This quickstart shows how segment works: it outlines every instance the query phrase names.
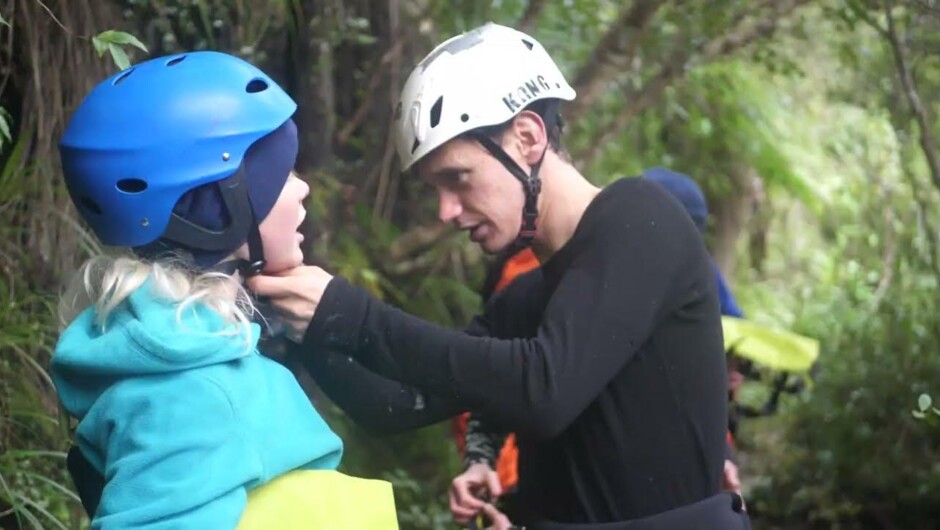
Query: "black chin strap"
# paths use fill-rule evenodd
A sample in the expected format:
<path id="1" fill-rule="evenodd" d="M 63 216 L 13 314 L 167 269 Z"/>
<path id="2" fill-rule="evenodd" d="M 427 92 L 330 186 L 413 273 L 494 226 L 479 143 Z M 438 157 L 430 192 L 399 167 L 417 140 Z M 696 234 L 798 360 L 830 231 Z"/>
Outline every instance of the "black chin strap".
<path id="1" fill-rule="evenodd" d="M 238 259 L 234 259 L 221 262 L 211 267 L 212 271 L 219 272 L 229 276 L 239 272 L 244 279 L 261 273 L 266 263 L 263 257 L 263 248 L 261 240 L 260 233 L 257 223 L 252 222 L 252 226 L 249 232 L 247 241 L 249 252 L 249 260 Z"/>
<path id="2" fill-rule="evenodd" d="M 263 245 L 260 233 L 259 223 L 255 220 L 253 209 L 252 210 L 252 221 L 249 230 L 247 240 L 249 255 L 249 260 L 237 260 L 239 264 L 238 269 L 245 278 L 250 277 L 261 273 L 267 263 L 264 258 Z"/>
<path id="3" fill-rule="evenodd" d="M 243 241 L 247 241 L 249 256 L 248 260 L 231 260 L 217 265 L 212 269 L 231 275 L 237 270 L 245 277 L 257 275 L 262 271 L 266 263 L 264 257 L 263 246 L 258 222 L 248 195 L 244 164 L 235 173 L 217 183 L 225 207 L 229 215 L 230 225 L 221 230 L 213 230 L 193 224 L 173 213 L 162 238 L 190 248 L 212 251 L 222 251 L 236 247 Z"/>
<path id="4" fill-rule="evenodd" d="M 525 194 L 525 202 L 522 214 L 522 226 L 515 242 L 516 246 L 523 248 L 528 247 L 536 234 L 538 225 L 538 199 L 541 189 L 541 182 L 539 173 L 546 154 L 550 147 L 548 141 L 538 161 L 531 168 L 531 172 L 527 173 L 519 165 L 498 143 L 489 136 L 483 133 L 474 133 L 473 137 L 495 158 L 502 163 L 507 170 L 522 183 Z M 546 127 L 547 136 L 557 122 L 559 104 L 551 101 L 546 107 L 543 119 Z"/>

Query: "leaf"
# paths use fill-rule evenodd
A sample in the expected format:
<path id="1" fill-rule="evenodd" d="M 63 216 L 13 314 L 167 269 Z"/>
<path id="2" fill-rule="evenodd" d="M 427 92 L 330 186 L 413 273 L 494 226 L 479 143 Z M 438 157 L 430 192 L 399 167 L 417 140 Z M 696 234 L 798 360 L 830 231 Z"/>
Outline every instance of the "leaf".
<path id="1" fill-rule="evenodd" d="M 30 137 L 24 133 L 19 135 L 18 141 L 14 144 L 12 149 L 7 156 L 6 162 L 0 171 L 0 203 L 11 200 L 17 196 L 16 185 L 15 180 L 17 176 L 17 171 L 24 157 L 25 147 L 26 142 L 23 139 Z"/>
<path id="2" fill-rule="evenodd" d="M 134 36 L 125 32 L 112 30 L 108 30 L 98 34 L 97 36 L 93 37 L 93 41 L 96 40 L 109 44 L 122 45 L 130 45 L 138 48 L 146 53 L 150 53 L 145 45 Z"/>
<path id="3" fill-rule="evenodd" d="M 106 41 L 102 40 L 97 36 L 92 36 L 92 42 L 98 54 L 99 58 L 103 56 L 103 55 L 108 49 L 108 44 Z"/>
<path id="4" fill-rule="evenodd" d="M 931 408 L 932 402 L 931 397 L 927 394 L 921 394 L 918 399 L 918 406 L 921 412 L 925 411 Z"/>
<path id="5" fill-rule="evenodd" d="M 115 63 L 119 68 L 120 70 L 124 70 L 130 67 L 130 61 L 125 51 L 118 45 L 111 43 L 113 44 L 108 44 L 108 48 Z"/>
<path id="6" fill-rule="evenodd" d="M 19 493 L 15 493 L 15 496 L 25 505 L 31 507 L 43 515 L 57 527 L 63 530 L 68 530 L 68 528 L 58 519 L 39 503 Z M 43 526 L 39 526 L 39 528 L 43 528 Z"/>
<path id="7" fill-rule="evenodd" d="M 925 414 L 923 412 L 917 411 L 912 411 L 912 413 L 913 417 L 919 419 L 923 419 L 925 418 Z"/>
<path id="8" fill-rule="evenodd" d="M 6 110 L 0 107 L 0 150 L 6 142 L 11 140 L 12 138 L 8 119 L 10 115 Z"/>
<path id="9" fill-rule="evenodd" d="M 0 25 L 4 25 L 8 27 L 11 27 L 10 23 L 0 14 Z"/>

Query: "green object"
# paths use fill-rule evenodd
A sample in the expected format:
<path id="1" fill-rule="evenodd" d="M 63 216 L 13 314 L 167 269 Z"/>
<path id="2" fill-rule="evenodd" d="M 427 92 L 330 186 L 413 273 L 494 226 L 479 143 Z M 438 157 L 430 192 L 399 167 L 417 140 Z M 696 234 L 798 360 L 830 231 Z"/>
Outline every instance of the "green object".
<path id="1" fill-rule="evenodd" d="M 731 351 L 736 355 L 766 367 L 791 372 L 807 372 L 819 356 L 819 344 L 817 340 L 786 331 L 778 330 L 735 317 L 722 316 L 725 351 Z"/>

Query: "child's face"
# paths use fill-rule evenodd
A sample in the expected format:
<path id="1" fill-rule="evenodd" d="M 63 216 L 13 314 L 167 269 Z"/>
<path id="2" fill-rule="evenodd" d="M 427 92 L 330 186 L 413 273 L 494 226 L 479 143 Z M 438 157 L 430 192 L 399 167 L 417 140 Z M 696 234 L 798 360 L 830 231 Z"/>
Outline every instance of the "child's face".
<path id="1" fill-rule="evenodd" d="M 307 213 L 302 203 L 309 193 L 309 186 L 292 172 L 282 190 L 273 208 L 262 222 L 259 227 L 263 243 L 266 266 L 264 272 L 269 273 L 278 273 L 299 266 L 303 264 L 303 253 L 301 247 L 303 237 L 298 231 Z"/>

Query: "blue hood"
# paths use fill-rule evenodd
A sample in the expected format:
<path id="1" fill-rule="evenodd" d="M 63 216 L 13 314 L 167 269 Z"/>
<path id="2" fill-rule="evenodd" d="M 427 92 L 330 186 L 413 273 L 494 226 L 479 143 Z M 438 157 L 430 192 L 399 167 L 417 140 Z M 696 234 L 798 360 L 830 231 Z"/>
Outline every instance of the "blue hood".
<path id="1" fill-rule="evenodd" d="M 81 419 L 104 392 L 123 379 L 137 376 L 175 372 L 221 363 L 248 356 L 255 352 L 261 329 L 256 323 L 250 325 L 250 338 L 246 338 L 242 327 L 224 321 L 218 313 L 203 304 L 193 304 L 178 312 L 178 303 L 156 297 L 149 282 L 134 292 L 110 314 L 104 330 L 96 324 L 95 307 L 86 308 L 63 332 L 58 342 L 52 362 L 51 373 L 63 406 L 74 417 Z"/>
<path id="2" fill-rule="evenodd" d="M 704 232 L 708 216 L 708 211 L 706 199 L 699 185 L 689 176 L 660 167 L 654 167 L 645 171 L 643 175 L 646 179 L 656 182 L 663 187 L 679 200 L 700 231 Z"/>

